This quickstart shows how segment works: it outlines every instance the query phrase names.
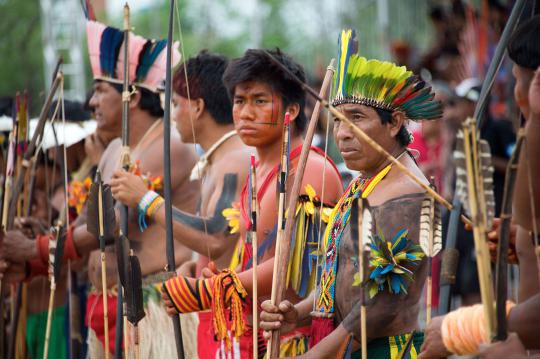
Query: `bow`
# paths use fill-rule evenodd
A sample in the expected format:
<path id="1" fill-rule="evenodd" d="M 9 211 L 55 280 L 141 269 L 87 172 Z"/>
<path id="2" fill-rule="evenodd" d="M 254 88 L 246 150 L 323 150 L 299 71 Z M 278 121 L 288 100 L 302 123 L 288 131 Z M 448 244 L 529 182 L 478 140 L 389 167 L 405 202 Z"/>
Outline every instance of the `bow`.
<path id="1" fill-rule="evenodd" d="M 17 165 L 15 169 L 15 158 L 17 153 L 22 154 L 19 150 L 18 142 L 23 131 L 19 131 L 19 127 L 23 128 L 27 128 L 28 123 L 27 108 L 28 101 L 26 95 L 21 102 L 20 94 L 18 92 L 16 96 L 15 116 L 15 120 L 13 128 L 9 138 L 8 153 L 5 178 L 5 188 L 4 193 L 2 227 L 5 228 L 7 221 L 7 204 L 9 203 L 14 173 L 17 173 L 20 168 L 21 160 L 17 161 Z M 18 284 L 15 300 L 15 311 L 11 323 L 11 336 L 8 345 L 8 357 L 13 358 L 15 354 L 15 350 L 17 339 L 17 332 L 20 308 L 22 297 L 22 285 Z M 26 141 L 26 132 L 24 138 Z M 0 292 L 1 290 L 1 281 L 0 283 Z M 3 313 L 3 307 L 0 312 Z"/>
<path id="2" fill-rule="evenodd" d="M 287 179 L 289 174 L 290 140 L 290 114 L 287 112 L 284 119 L 284 124 L 282 138 L 281 154 L 280 171 L 278 181 L 278 213 L 276 241 L 275 256 L 273 272 L 271 298 L 272 304 L 277 306 L 282 299 L 283 293 L 280 293 L 278 287 L 284 287 L 287 261 L 282 263 L 282 247 L 287 246 L 288 241 L 284 235 L 285 227 L 286 223 L 293 222 L 292 220 L 288 221 L 285 220 L 285 206 Z M 268 344 L 267 358 L 276 358 L 279 354 L 279 332 L 274 330 Z M 280 281 L 281 277 L 280 275 L 283 270 L 283 281 Z M 291 215 L 293 212 L 296 207 L 292 207 Z M 257 257 L 257 253 L 254 253 L 253 257 Z"/>
<path id="3" fill-rule="evenodd" d="M 473 221 L 473 229 L 475 245 L 477 268 L 480 285 L 480 290 L 488 331 L 489 339 L 495 335 L 496 322 L 494 307 L 494 297 L 491 272 L 489 251 L 487 245 L 487 231 L 491 226 L 494 214 L 493 171 L 489 146 L 485 140 L 478 140 L 476 122 L 469 118 L 463 123 L 462 130 L 458 135 L 458 142 L 456 146 L 457 174 L 456 194 L 463 204 L 465 211 L 469 213 Z M 464 180 L 459 177 L 466 177 L 466 184 L 460 185 Z M 464 164 L 465 170 L 462 169 Z"/>
<path id="4" fill-rule="evenodd" d="M 66 147 L 64 144 L 63 149 L 63 157 L 61 163 L 61 168 L 63 177 L 65 202 L 64 209 L 60 214 L 56 224 L 52 231 L 52 236 L 49 241 L 49 268 L 50 290 L 45 336 L 43 358 L 47 359 L 53 310 L 56 285 L 60 279 L 62 260 L 64 252 L 64 245 L 67 233 L 66 230 L 69 226 L 69 220 L 68 193 L 67 188 L 68 184 Z M 63 77 L 62 77 L 59 100 L 57 106 L 61 106 L 61 114 L 64 127 L 64 138 L 65 136 L 65 120 L 64 105 Z"/>
<path id="5" fill-rule="evenodd" d="M 8 154 L 8 159 L 11 158 L 11 164 L 6 170 L 2 216 L 2 229 L 4 232 L 13 228 L 14 218 L 19 200 L 19 196 L 26 178 L 26 172 L 30 164 L 31 158 L 35 156 L 38 140 L 42 138 L 43 131 L 52 103 L 54 97 L 63 81 L 63 74 L 59 71 L 55 76 L 44 104 L 41 110 L 35 131 L 22 157 L 20 169 L 14 182 L 13 183 L 14 176 L 13 169 L 14 165 L 15 145 L 15 132 L 12 133 L 10 144 L 11 157 Z M 3 316 L 0 317 L 0 331 L 5 338 L 5 328 Z M 0 357 L 5 357 L 4 341 L 0 339 Z M 21 306 L 15 306 L 15 311 L 14 318 L 18 320 L 18 313 Z M 0 312 L 3 313 L 3 301 L 0 302 Z M 16 330 L 17 322 L 12 322 L 12 328 Z M 2 291 L 2 282 L 0 279 L 0 294 Z M 11 350 L 14 354 L 14 343 L 9 345 L 13 347 Z M 19 295 L 15 302 L 20 302 Z"/>
<path id="6" fill-rule="evenodd" d="M 108 314 L 107 287 L 107 283 L 105 249 L 106 243 L 115 238 L 114 231 L 116 227 L 116 219 L 114 209 L 114 203 L 110 187 L 102 182 L 100 172 L 98 171 L 94 182 L 91 186 L 88 198 L 88 209 L 87 230 L 99 240 L 101 256 L 101 270 L 102 290 L 104 331 L 105 339 L 105 357 L 109 358 L 109 337 Z"/>
<path id="7" fill-rule="evenodd" d="M 130 25 L 129 21 L 130 11 L 127 1 L 124 7 L 124 17 L 123 21 L 124 29 L 124 37 L 123 41 L 124 49 L 123 89 L 122 94 L 122 147 L 120 161 L 121 166 L 124 170 L 128 171 L 130 166 L 129 143 L 129 105 L 132 93 L 129 90 L 129 39 Z M 124 337 L 125 350 L 128 351 L 126 305 L 124 298 L 127 292 L 125 276 L 127 262 L 126 251 L 117 251 L 117 266 L 119 273 L 120 284 L 117 299 L 117 309 L 115 341 L 115 359 L 121 359 L 122 355 L 122 333 Z M 126 245 L 129 249 L 129 242 L 126 237 L 128 236 L 129 217 L 129 210 L 127 206 L 121 204 L 120 209 L 120 235 L 118 239 L 117 247 Z"/>
<path id="8" fill-rule="evenodd" d="M 286 239 L 291 237 L 294 221 L 290 220 L 285 222 L 285 230 L 283 234 L 284 241 L 281 243 L 276 240 L 276 245 L 273 280 L 277 283 L 272 289 L 273 304 L 276 305 L 281 301 L 285 291 L 287 268 L 287 263 L 290 256 L 290 241 Z M 288 213 L 293 213 L 296 207 L 306 165 L 311 145 L 315 132 L 322 104 L 318 101 L 315 105 L 308 127 L 304 140 L 291 191 L 288 204 Z M 272 331 L 272 338 L 269 340 L 267 358 L 276 358 L 279 353 L 279 330 Z M 327 96 L 329 86 L 334 72 L 334 60 L 332 60 L 327 69 L 320 92 L 320 96 L 323 97 Z M 276 63 L 281 64 L 278 60 Z"/>
<path id="9" fill-rule="evenodd" d="M 461 204 L 456 194 L 451 204 L 453 204 L 453 210 L 451 211 L 445 249 L 444 248 L 441 270 L 440 303 L 439 301 L 439 314 L 446 314 L 450 309 L 450 289 L 455 280 L 458 258 L 458 254 L 456 248 L 459 220 L 458 221 L 461 211 Z M 486 75 L 474 113 L 474 117 L 478 124 L 477 128 L 481 128 L 481 123 L 487 108 L 487 101 L 497 73 L 502 63 L 509 40 L 518 22 L 521 13 L 527 1 L 525 0 L 517 0 L 513 6 L 512 11 L 499 40 L 492 60 L 487 71 Z"/>
<path id="10" fill-rule="evenodd" d="M 358 280 L 360 292 L 359 296 L 360 300 L 360 326 L 362 359 L 367 359 L 367 342 L 366 309 L 364 287 L 364 282 L 365 278 L 364 273 L 364 246 L 369 246 L 370 241 L 369 237 L 371 234 L 371 216 L 369 206 L 366 199 L 361 197 L 354 201 L 351 210 L 351 239 L 357 238 L 358 242 L 358 263 L 359 275 Z"/>
<path id="11" fill-rule="evenodd" d="M 506 312 L 507 290 L 507 273 L 508 263 L 507 263 L 509 244 L 511 219 L 512 217 L 512 201 L 515 185 L 517 170 L 517 166 L 525 137 L 524 129 L 520 128 L 518 132 L 516 144 L 506 170 L 503 197 L 500 216 L 501 220 L 500 229 L 500 236 L 497 249 L 496 270 L 496 311 L 497 329 L 495 339 L 501 341 L 507 340 L 507 317 Z"/>
<path id="12" fill-rule="evenodd" d="M 172 75 L 172 47 L 173 25 L 173 20 L 175 5 L 175 0 L 170 0 L 170 6 L 167 41 L 166 64 L 165 94 L 164 115 L 164 176 L 163 181 L 164 185 L 164 189 L 166 229 L 166 245 L 167 271 L 171 276 L 175 276 L 175 266 L 174 243 L 172 221 L 172 205 L 171 182 L 170 140 L 170 134 L 171 130 L 170 125 L 170 118 Z M 184 358 L 184 353 L 179 314 L 172 317 L 177 353 L 177 358 Z"/>
<path id="13" fill-rule="evenodd" d="M 252 292 L 252 307 L 253 329 L 253 358 L 258 358 L 258 287 L 257 276 L 258 254 L 257 223 L 257 215 L 258 209 L 257 196 L 256 171 L 255 156 L 251 155 L 249 178 L 250 198 L 248 198 L 249 204 L 248 206 L 251 217 L 251 223 L 249 235 L 252 246 L 253 259 L 252 281 L 253 279 Z"/>

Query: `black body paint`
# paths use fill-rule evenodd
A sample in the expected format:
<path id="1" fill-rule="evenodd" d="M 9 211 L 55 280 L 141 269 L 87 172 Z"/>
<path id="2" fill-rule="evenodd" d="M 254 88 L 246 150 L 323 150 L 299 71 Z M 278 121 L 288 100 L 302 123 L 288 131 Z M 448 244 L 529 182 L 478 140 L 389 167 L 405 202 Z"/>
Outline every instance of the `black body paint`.
<path id="1" fill-rule="evenodd" d="M 185 213 L 175 208 L 172 209 L 172 216 L 175 221 L 179 222 L 199 231 L 205 231 L 209 234 L 214 234 L 225 230 L 227 223 L 226 219 L 222 214 L 223 210 L 231 206 L 236 196 L 236 191 L 238 178 L 238 174 L 228 173 L 224 175 L 223 187 L 222 192 L 215 207 L 213 216 L 209 218 L 206 218 Z"/>

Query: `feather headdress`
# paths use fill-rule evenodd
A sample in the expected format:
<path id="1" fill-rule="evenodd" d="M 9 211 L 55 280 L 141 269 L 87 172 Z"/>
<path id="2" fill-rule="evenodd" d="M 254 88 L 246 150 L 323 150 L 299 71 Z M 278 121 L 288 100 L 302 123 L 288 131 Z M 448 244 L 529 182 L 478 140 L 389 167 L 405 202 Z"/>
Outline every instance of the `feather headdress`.
<path id="1" fill-rule="evenodd" d="M 343 30 L 338 41 L 338 68 L 335 74 L 332 105 L 336 106 L 345 103 L 355 103 L 392 111 L 398 110 L 403 111 L 408 119 L 415 120 L 428 120 L 437 119 L 442 116 L 442 108 L 439 101 L 434 100 L 434 94 L 428 85 L 404 66 L 398 66 L 390 62 L 373 59 L 369 60 L 356 54 L 357 44 L 354 30 Z"/>
<path id="2" fill-rule="evenodd" d="M 88 20 L 86 26 L 90 61 L 94 80 L 103 80 L 119 84 L 123 83 L 124 51 L 124 35 L 123 31 L 103 24 L 96 21 Z M 166 62 L 166 41 L 149 39 L 130 33 L 129 38 L 129 80 L 132 84 L 149 89 L 155 93 L 165 78 Z M 180 43 L 174 42 L 172 52 L 172 67 L 178 64 L 181 58 L 178 48 Z"/>

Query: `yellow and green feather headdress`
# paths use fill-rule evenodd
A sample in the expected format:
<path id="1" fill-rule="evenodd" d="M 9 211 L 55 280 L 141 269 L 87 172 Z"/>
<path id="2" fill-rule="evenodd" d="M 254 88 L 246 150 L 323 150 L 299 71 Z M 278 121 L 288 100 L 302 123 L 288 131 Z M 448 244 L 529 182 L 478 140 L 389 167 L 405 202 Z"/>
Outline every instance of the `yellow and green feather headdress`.
<path id="1" fill-rule="evenodd" d="M 428 85 L 404 66 L 398 66 L 390 62 L 373 59 L 369 60 L 357 54 L 356 32 L 350 29 L 342 31 L 338 41 L 338 67 L 334 76 L 334 84 L 331 103 L 335 106 L 346 103 L 356 103 L 391 111 L 399 110 L 404 112 L 407 118 L 413 120 L 424 120 L 439 119 L 442 115 L 442 108 L 440 102 L 434 100 L 434 94 Z"/>

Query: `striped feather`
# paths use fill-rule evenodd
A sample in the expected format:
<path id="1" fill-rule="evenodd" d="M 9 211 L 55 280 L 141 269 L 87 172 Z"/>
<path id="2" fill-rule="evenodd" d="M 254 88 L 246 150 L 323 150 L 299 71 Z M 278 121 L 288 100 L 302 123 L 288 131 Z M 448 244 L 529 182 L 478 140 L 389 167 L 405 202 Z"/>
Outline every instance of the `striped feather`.
<path id="1" fill-rule="evenodd" d="M 427 256 L 432 257 L 436 256 L 442 248 L 442 225 L 440 208 L 435 201 L 433 197 L 427 194 L 422 203 L 420 222 L 419 241 L 422 249 Z"/>
<path id="2" fill-rule="evenodd" d="M 467 173 L 464 146 L 464 140 L 463 131 L 459 130 L 456 137 L 456 148 L 453 154 L 454 158 L 455 165 L 456 171 L 456 185 L 455 192 L 463 206 L 463 210 L 469 218 L 471 214 L 468 197 Z"/>
<path id="3" fill-rule="evenodd" d="M 362 231 L 364 250 L 369 250 L 372 241 L 373 225 L 373 220 L 371 210 L 367 199 L 363 199 L 363 214 L 362 227 Z"/>
<path id="4" fill-rule="evenodd" d="M 493 219 L 495 215 L 495 207 L 494 184 L 493 180 L 494 168 L 492 162 L 490 146 L 486 140 L 481 139 L 479 142 L 479 154 L 481 174 L 483 181 L 483 189 L 485 205 L 484 211 L 486 218 L 486 222 L 487 228 L 491 228 L 493 223 Z"/>

